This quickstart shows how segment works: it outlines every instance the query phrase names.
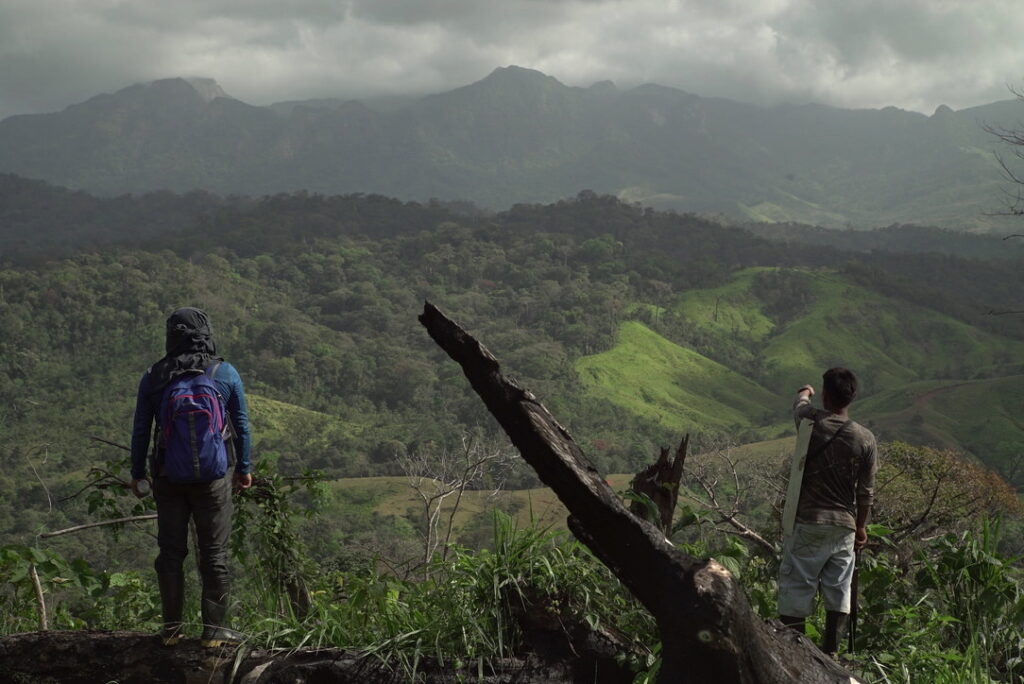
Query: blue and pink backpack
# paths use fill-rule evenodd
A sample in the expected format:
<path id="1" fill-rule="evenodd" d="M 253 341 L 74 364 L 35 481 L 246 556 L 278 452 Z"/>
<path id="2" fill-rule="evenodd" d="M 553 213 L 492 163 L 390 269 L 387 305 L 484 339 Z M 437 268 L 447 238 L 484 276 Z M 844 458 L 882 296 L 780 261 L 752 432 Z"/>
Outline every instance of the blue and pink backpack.
<path id="1" fill-rule="evenodd" d="M 229 431 L 225 419 L 223 402 L 213 378 L 220 363 L 212 363 L 204 372 L 198 370 L 187 372 L 172 379 L 163 390 L 159 411 L 159 443 L 162 454 L 162 473 L 171 483 L 190 483 L 209 482 L 225 477 L 229 464 Z"/>

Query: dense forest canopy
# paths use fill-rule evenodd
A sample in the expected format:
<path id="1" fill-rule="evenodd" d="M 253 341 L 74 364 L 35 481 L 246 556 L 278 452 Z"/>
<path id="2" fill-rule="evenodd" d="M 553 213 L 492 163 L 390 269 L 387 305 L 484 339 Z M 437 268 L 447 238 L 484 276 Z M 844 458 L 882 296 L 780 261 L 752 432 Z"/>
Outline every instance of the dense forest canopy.
<path id="1" fill-rule="evenodd" d="M 155 616 L 147 581 L 151 548 L 123 540 L 139 530 L 57 536 L 38 549 L 39 534 L 86 521 L 146 512 L 117 485 L 126 475 L 128 435 L 139 375 L 163 353 L 163 320 L 173 308 L 192 304 L 210 312 L 220 351 L 241 370 L 250 398 L 257 462 L 277 512 L 267 522 L 244 506 L 240 525 L 257 532 L 235 550 L 250 583 L 264 576 L 260 558 L 279 558 L 329 582 L 337 576 L 436 602 L 436 586 L 358 577 L 373 560 L 421 559 L 438 538 L 408 485 L 429 496 L 430 474 L 454 456 L 487 453 L 499 467 L 474 475 L 456 523 L 459 542 L 480 548 L 518 538 L 484 514 L 497 506 L 522 520 L 559 520 L 555 502 L 517 458 L 458 370 L 426 337 L 415 320 L 426 299 L 437 304 L 491 347 L 509 372 L 544 401 L 568 428 L 601 472 L 619 485 L 683 432 L 693 435 L 692 477 L 715 481 L 729 463 L 736 481 L 720 493 L 736 499 L 757 529 L 773 540 L 773 484 L 793 430 L 787 409 L 793 390 L 836 362 L 853 366 L 865 383 L 854 413 L 884 440 L 878 543 L 950 554 L 956 539 L 984 516 L 1011 514 L 1009 545 L 1019 547 L 1017 488 L 1024 485 L 1023 422 L 1015 408 L 1024 398 L 1024 317 L 988 314 L 1022 308 L 1024 257 L 1016 244 L 934 229 L 892 228 L 846 236 L 800 226 L 738 228 L 690 215 L 661 212 L 588 191 L 551 205 L 517 205 L 496 214 L 462 203 L 411 203 L 376 195 L 281 194 L 258 198 L 165 193 L 103 199 L 12 176 L 0 176 L 0 405 L 2 507 L 0 577 L 7 577 L 17 606 L 26 558 L 42 566 L 53 584 L 72 576 L 97 595 L 131 596 L 121 607 L 64 613 L 64 625 L 121 624 L 132 615 Z M 771 615 L 770 561 L 720 536 L 727 520 L 692 492 L 683 497 L 681 541 L 745 573 L 754 606 Z M 913 602 L 920 582 L 906 574 L 911 557 L 896 553 L 871 561 L 865 592 L 879 602 L 894 585 L 905 603 Z M 577 548 L 551 547 L 547 537 L 530 537 L 537 553 L 567 553 L 573 568 L 608 586 Z M 279 524 L 292 504 L 320 500 L 321 522 L 297 528 Z M 880 645 L 909 618 L 882 612 L 866 627 Z M 959 550 L 981 557 L 995 553 L 996 535 Z M 621 609 L 637 640 L 650 628 L 649 619 Z M 452 563 L 489 561 L 452 547 Z M 19 612 L 6 627 L 23 629 L 27 618 Z M 611 592 L 601 614 L 622 598 Z M 93 564 L 62 565 L 66 557 Z M 315 469 L 327 480 L 306 480 Z"/>
<path id="2" fill-rule="evenodd" d="M 867 379 L 865 402 L 878 401 L 876 417 L 896 439 L 904 428 L 942 446 L 966 447 L 994 466 L 1011 461 L 1016 424 L 996 406 L 976 409 L 1002 421 L 989 441 L 951 429 L 927 431 L 918 417 L 893 415 L 886 392 L 925 392 L 920 383 L 999 383 L 1022 372 L 1024 322 L 1018 317 L 984 315 L 990 309 L 1019 307 L 1024 275 L 1018 255 L 983 261 L 935 253 L 857 252 L 769 240 L 690 216 L 658 212 L 590 193 L 550 205 L 518 205 L 496 215 L 370 196 L 276 195 L 257 200 L 162 194 L 104 200 L 6 176 L 6 213 L 21 216 L 21 236 L 80 246 L 68 257 L 46 262 L 45 251 L 10 251 L 0 282 L 0 382 L 6 397 L 4 445 L 14 476 L 3 479 L 11 502 L 3 528 L 24 535 L 39 522 L 39 482 L 28 473 L 46 445 L 48 478 L 69 482 L 96 458 L 85 442 L 89 434 L 124 441 L 139 374 L 161 354 L 161 321 L 173 307 L 190 303 L 210 310 L 222 350 L 243 371 L 257 408 L 256 431 L 261 449 L 281 452 L 337 476 L 393 472 L 393 453 L 430 441 L 441 443 L 489 420 L 414 326 L 416 307 L 429 298 L 490 341 L 516 374 L 569 420 L 574 430 L 604 447 L 593 454 L 604 471 L 627 471 L 680 429 L 748 441 L 784 434 L 786 396 L 797 376 L 812 381 L 832 356 L 827 338 L 810 339 L 806 330 L 822 319 L 863 340 L 850 361 Z M 680 386 L 711 402 L 721 421 L 659 415 L 671 404 L 640 397 L 664 385 Z M 81 229 L 76 235 L 46 233 L 58 216 Z M 602 378 L 619 378 L 637 398 L 619 397 Z M 661 368 L 648 355 L 687 355 Z M 158 215 L 167 224 L 156 231 L 148 220 Z M 48 207 L 38 219 L 31 206 Z"/>

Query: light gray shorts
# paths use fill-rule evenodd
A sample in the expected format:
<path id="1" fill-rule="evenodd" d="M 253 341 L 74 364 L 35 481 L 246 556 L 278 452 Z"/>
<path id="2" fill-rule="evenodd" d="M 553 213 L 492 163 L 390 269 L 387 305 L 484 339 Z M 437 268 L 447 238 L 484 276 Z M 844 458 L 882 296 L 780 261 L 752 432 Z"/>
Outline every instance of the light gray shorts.
<path id="1" fill-rule="evenodd" d="M 778 582 L 778 613 L 785 616 L 806 617 L 812 613 L 815 594 L 819 587 L 826 610 L 844 613 L 850 613 L 850 588 L 855 562 L 854 546 L 855 536 L 854 530 L 841 526 L 797 523 L 792 534 L 784 542 Z"/>

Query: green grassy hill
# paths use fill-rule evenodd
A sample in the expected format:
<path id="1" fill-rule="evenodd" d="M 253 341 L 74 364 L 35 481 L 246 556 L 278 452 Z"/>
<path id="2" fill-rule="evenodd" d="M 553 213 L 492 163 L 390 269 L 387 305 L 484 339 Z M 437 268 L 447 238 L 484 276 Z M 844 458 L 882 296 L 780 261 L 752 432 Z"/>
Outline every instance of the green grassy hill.
<path id="1" fill-rule="evenodd" d="M 846 365 L 860 370 L 867 392 L 871 393 L 907 382 L 939 377 L 967 378 L 1000 373 L 1003 368 L 1024 359 L 1024 344 L 987 333 L 937 312 L 898 301 L 850 284 L 837 276 L 808 272 L 804 277 L 814 300 L 808 312 L 771 340 L 764 352 L 770 368 L 768 379 L 770 386 L 782 388 L 797 386 L 806 374 L 831 365 Z"/>
<path id="2" fill-rule="evenodd" d="M 695 331 L 689 348 L 674 342 L 635 320 L 621 324 L 614 348 L 578 359 L 574 366 L 587 393 L 676 431 L 714 431 L 740 439 L 761 439 L 789 433 L 786 410 L 793 389 L 806 382 L 820 384 L 821 371 L 836 364 L 853 368 L 862 379 L 862 400 L 854 406 L 856 416 L 870 422 L 884 438 L 967 450 L 1006 473 L 1024 434 L 1024 422 L 1012 412 L 1024 397 L 1018 377 L 1024 360 L 1024 343 L 987 332 L 933 310 L 874 292 L 832 271 L 754 267 L 739 272 L 719 287 L 689 291 L 677 299 L 673 312 Z"/>
<path id="3" fill-rule="evenodd" d="M 1024 343 L 992 333 L 1000 329 L 1024 342 L 1024 320 L 973 315 L 979 295 L 991 306 L 1013 308 L 1024 285 L 1019 264 L 901 254 L 898 272 L 886 255 L 863 253 L 854 261 L 831 247 L 784 245 L 690 216 L 652 212 L 589 193 L 548 207 L 523 205 L 495 217 L 476 217 L 375 197 L 278 196 L 208 214 L 209 203 L 200 203 L 201 215 L 158 244 L 78 252 L 68 259 L 16 262 L 0 270 L 0 393 L 11 399 L 0 413 L 0 455 L 10 467 L 0 482 L 0 533 L 16 541 L 91 518 L 84 495 L 75 497 L 92 465 L 126 466 L 124 451 L 89 440 L 89 436 L 127 442 L 139 374 L 161 354 L 165 315 L 183 303 L 204 307 L 214 320 L 219 351 L 241 371 L 251 400 L 256 462 L 276 463 L 287 477 L 313 467 L 331 478 L 395 475 L 401 453 L 458 448 L 462 436 L 481 433 L 495 441 L 505 439 L 455 363 L 446 358 L 415 321 L 425 299 L 436 303 L 491 349 L 505 370 L 541 397 L 604 473 L 633 472 L 686 431 L 703 444 L 723 435 L 735 442 L 765 440 L 792 432 L 786 416 L 791 391 L 835 362 L 851 366 L 865 378 L 864 415 L 878 420 L 888 436 L 962 446 L 989 463 L 1020 442 L 1020 425 L 1002 411 L 1014 380 L 955 404 L 967 387 L 934 397 L 920 418 L 897 403 L 868 412 L 869 400 L 924 382 L 961 383 L 1023 374 Z M 139 200 L 138 211 L 158 213 L 161 205 L 191 199 L 168 197 Z M 506 485 L 524 490 L 536 484 L 530 473 Z M 83 545 L 81 552 L 100 560 L 108 549 Z M 43 206 L 64 196 L 44 192 L 37 199 Z M 66 501 L 51 510 L 45 490 Z M 375 529 L 361 517 L 349 530 Z M 73 202 L 55 213 L 73 216 Z"/>
<path id="4" fill-rule="evenodd" d="M 749 357 L 763 360 L 762 384 L 774 393 L 785 394 L 805 382 L 817 382 L 823 369 L 837 364 L 855 369 L 862 378 L 865 395 L 928 379 L 989 377 L 1004 373 L 1024 361 L 1024 344 L 979 329 L 938 312 L 873 292 L 833 272 L 798 269 L 746 269 L 722 287 L 683 294 L 677 305 L 677 312 L 711 336 L 717 344 L 742 349 Z"/>
<path id="5" fill-rule="evenodd" d="M 531 524 L 558 529 L 567 529 L 566 521 L 568 512 L 551 489 L 544 486 L 524 489 L 486 490 L 469 490 L 465 492 L 456 511 L 453 524 L 453 538 L 460 543 L 471 544 L 487 539 L 492 521 L 490 514 L 495 508 L 507 512 L 521 528 Z M 360 518 L 382 520 L 393 515 L 394 524 L 413 535 L 422 514 L 422 502 L 405 476 L 380 476 L 360 478 L 342 478 L 329 482 L 325 518 L 344 521 Z M 606 480 L 617 493 L 627 491 L 633 474 L 611 474 L 606 476 Z M 446 524 L 455 499 L 451 496 L 442 506 L 441 524 Z M 349 529 L 350 525 L 343 523 L 342 528 Z"/>
<path id="6" fill-rule="evenodd" d="M 723 365 L 668 340 L 637 321 L 621 324 L 615 347 L 605 352 L 577 359 L 575 367 L 587 392 L 661 424 L 678 432 L 710 430 L 745 430 L 764 423 L 767 416 L 773 415 L 772 407 L 777 399 L 755 383 Z"/>

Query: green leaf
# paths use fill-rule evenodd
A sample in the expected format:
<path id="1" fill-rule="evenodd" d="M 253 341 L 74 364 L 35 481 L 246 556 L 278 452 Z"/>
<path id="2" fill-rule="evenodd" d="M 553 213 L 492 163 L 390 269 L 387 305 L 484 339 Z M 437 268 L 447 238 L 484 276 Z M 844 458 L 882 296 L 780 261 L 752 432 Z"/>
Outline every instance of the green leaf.
<path id="1" fill-rule="evenodd" d="M 714 559 L 728 570 L 732 575 L 738 579 L 741 574 L 741 567 L 740 562 L 737 558 L 730 556 L 721 556 Z"/>

